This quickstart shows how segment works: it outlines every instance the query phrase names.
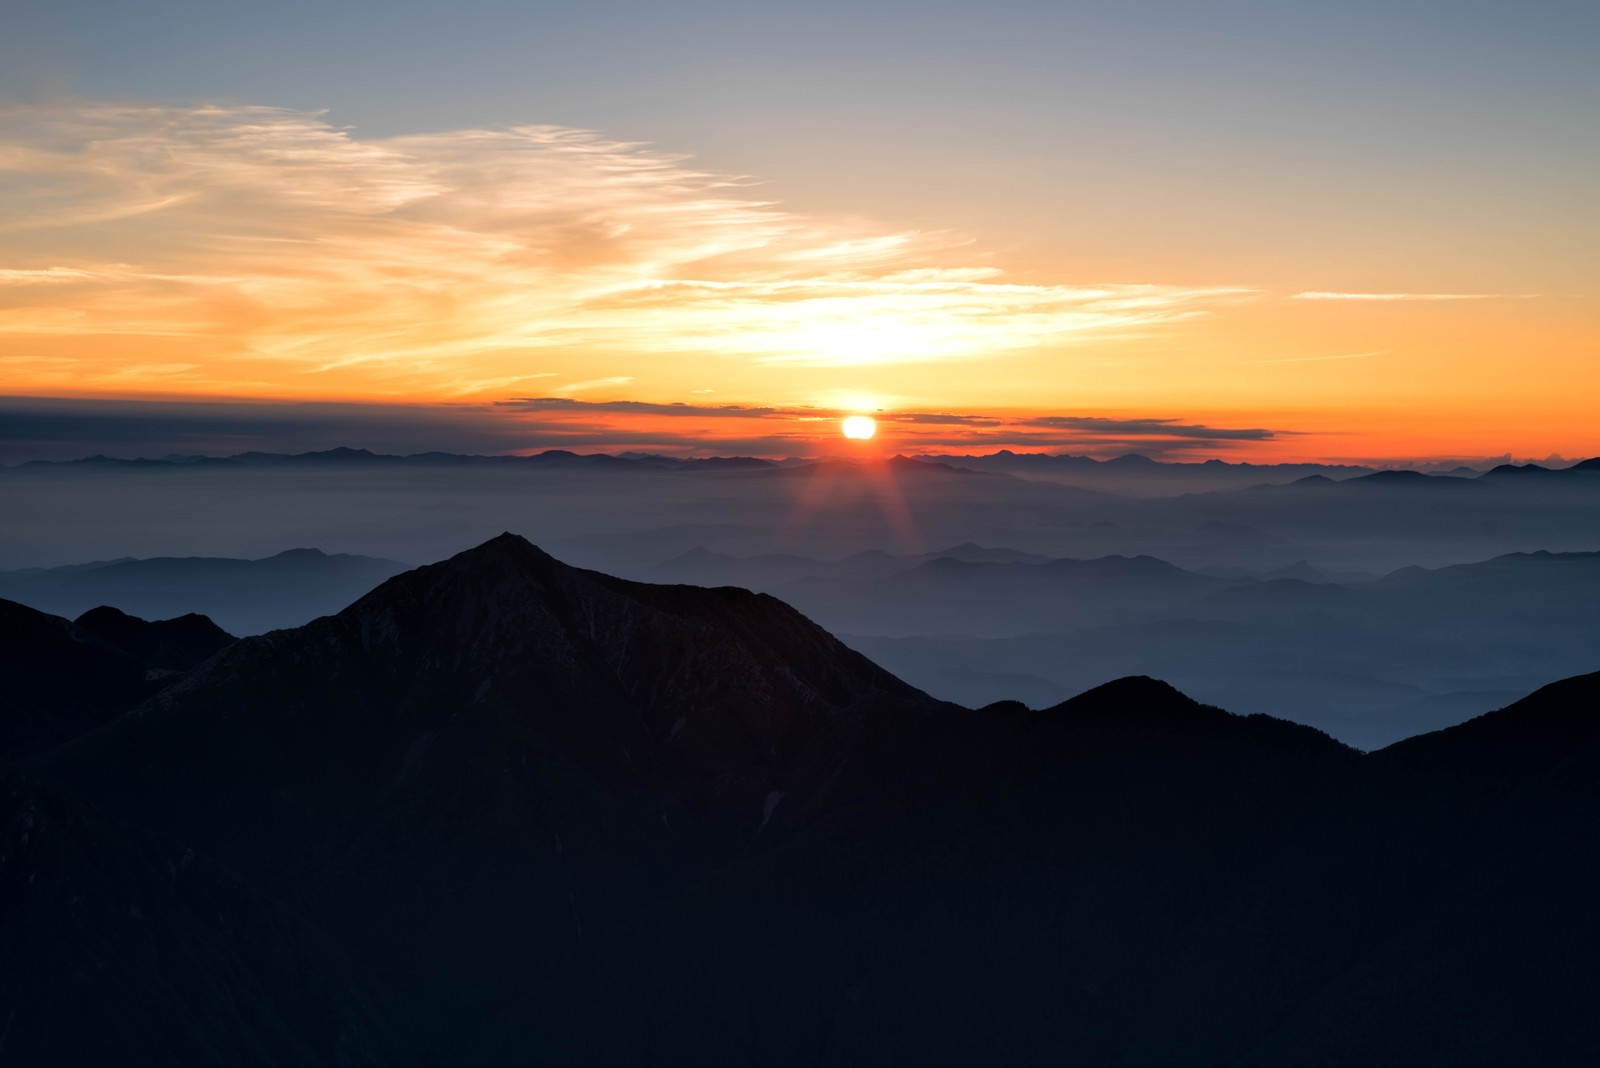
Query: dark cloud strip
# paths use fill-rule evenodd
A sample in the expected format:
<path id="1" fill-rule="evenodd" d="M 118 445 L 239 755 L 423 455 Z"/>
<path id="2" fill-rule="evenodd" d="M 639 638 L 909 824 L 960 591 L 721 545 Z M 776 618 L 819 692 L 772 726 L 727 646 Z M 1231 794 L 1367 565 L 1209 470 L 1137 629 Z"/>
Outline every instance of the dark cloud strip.
<path id="1" fill-rule="evenodd" d="M 568 448 L 791 456 L 816 454 L 816 442 L 832 436 L 816 424 L 848 413 L 826 409 L 576 400 L 569 398 L 521 398 L 495 404 L 386 404 L 230 401 L 151 401 L 0 397 L 0 463 L 72 459 L 101 453 L 124 457 L 160 457 L 173 454 L 224 455 L 248 451 L 300 452 L 347 446 L 400 454 L 435 451 L 489 454 Z M 944 412 L 883 412 L 876 417 L 897 427 L 895 444 L 904 451 L 1018 447 L 1086 452 L 1139 451 L 1148 454 L 1226 452 L 1248 443 L 1272 440 L 1283 433 L 1259 428 L 1218 428 L 1166 419 L 1110 419 L 1082 416 L 1046 416 L 1010 421 L 991 416 Z M 756 433 L 674 431 L 635 422 L 664 416 L 713 421 L 748 419 Z"/>
<path id="2" fill-rule="evenodd" d="M 683 403 L 654 403 L 631 401 L 613 401 L 595 402 L 559 397 L 517 398 L 493 403 L 496 408 L 524 412 L 587 413 L 610 413 L 628 415 L 657 415 L 675 417 L 724 418 L 788 418 L 826 414 L 813 409 L 786 409 L 771 407 L 748 407 L 737 405 L 712 406 Z"/>
<path id="3" fill-rule="evenodd" d="M 654 415 L 674 417 L 772 419 L 797 419 L 838 418 L 854 413 L 848 410 L 801 407 L 764 407 L 733 405 L 698 405 L 681 402 L 655 403 L 632 401 L 590 401 L 561 397 L 540 397 L 536 398 L 518 398 L 494 403 L 496 408 L 524 412 L 547 413 L 609 413 L 621 415 Z M 1001 421 L 992 417 L 946 413 L 900 412 L 879 412 L 874 415 L 880 421 L 906 424 L 993 427 L 1002 425 Z"/>
<path id="4" fill-rule="evenodd" d="M 1092 417 L 1051 416 L 1021 420 L 1018 425 L 1034 427 L 1082 431 L 1095 434 L 1116 434 L 1140 437 L 1195 438 L 1200 439 L 1258 441 L 1273 440 L 1278 432 L 1263 428 L 1219 428 L 1196 424 L 1180 424 L 1176 419 L 1142 419 L 1120 420 Z"/>

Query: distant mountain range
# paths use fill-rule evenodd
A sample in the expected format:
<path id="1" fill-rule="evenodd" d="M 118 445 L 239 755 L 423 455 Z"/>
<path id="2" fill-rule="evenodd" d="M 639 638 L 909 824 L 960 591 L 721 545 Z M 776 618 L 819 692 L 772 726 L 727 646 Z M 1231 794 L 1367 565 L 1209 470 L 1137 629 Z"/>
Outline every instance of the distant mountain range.
<path id="1" fill-rule="evenodd" d="M 899 459 L 1145 496 L 1239 489 L 1261 484 L 1280 484 L 1308 480 L 1342 481 L 1376 476 L 1381 483 L 1397 476 L 1418 475 L 1433 478 L 1526 478 L 1600 473 L 1600 458 L 1581 461 L 1560 469 L 1534 464 L 1503 464 L 1488 470 L 1462 465 L 1446 470 L 1391 470 L 1359 465 L 1312 463 L 1263 464 L 1212 459 L 1198 462 L 1157 460 L 1135 453 L 1109 459 L 1067 454 L 1019 453 L 1004 449 L 990 454 L 923 454 Z M 254 451 L 227 456 L 173 455 L 156 458 L 119 458 L 100 454 L 69 461 L 28 461 L 14 466 L 24 468 L 69 465 L 91 467 L 240 467 L 337 465 L 482 466 L 525 466 L 649 470 L 730 470 L 805 466 L 843 462 L 798 458 L 778 460 L 749 457 L 688 458 L 649 453 L 577 453 L 566 450 L 549 450 L 527 455 L 478 455 L 436 451 L 399 455 L 343 446 L 331 449 L 293 454 Z"/>
<path id="2" fill-rule="evenodd" d="M 253 451 L 222 457 L 199 455 L 173 455 L 157 458 L 121 458 L 98 454 L 70 461 L 28 461 L 14 466 L 24 468 L 67 465 L 91 467 L 247 467 L 341 465 L 358 464 L 433 466 L 490 465 L 527 465 L 602 468 L 608 467 L 667 470 L 681 468 L 732 469 L 777 466 L 777 461 L 745 457 L 681 458 L 649 453 L 611 454 L 582 454 L 564 450 L 548 450 L 528 455 L 477 455 L 435 451 L 402 455 L 375 453 L 365 448 L 342 447 L 294 454 Z"/>
<path id="3" fill-rule="evenodd" d="M 1535 552 L 1436 569 L 1404 568 L 1376 580 L 1335 582 L 1322 572 L 1228 578 L 1148 567 L 1144 587 L 1123 595 L 1120 584 L 1069 584 L 1043 570 L 963 565 L 959 577 L 924 570 L 903 573 L 891 581 L 837 579 L 805 581 L 770 587 L 847 636 L 847 641 L 911 682 L 945 698 L 979 704 L 1009 696 L 1044 705 L 1116 674 L 1140 672 L 1164 676 L 1206 700 L 1244 711 L 1268 712 L 1315 725 L 1352 744 L 1371 749 L 1484 712 L 1546 679 L 1583 670 L 1600 644 L 1600 553 Z"/>
<path id="4" fill-rule="evenodd" d="M 1186 482 L 1164 488 L 1153 482 L 1075 484 L 902 456 L 882 463 L 679 460 L 645 456 L 383 457 L 353 449 L 296 457 L 237 457 L 215 464 L 181 460 L 39 464 L 0 470 L 8 511 L 0 567 L 56 565 L 119 556 L 167 556 L 178 546 L 205 546 L 220 557 L 255 558 L 291 545 L 328 545 L 382 559 L 432 560 L 505 528 L 525 529 L 566 559 L 613 573 L 634 574 L 697 547 L 733 556 L 797 555 L 832 559 L 872 550 L 907 556 L 961 543 L 1001 546 L 1048 557 L 1153 556 L 1187 569 L 1272 570 L 1307 559 L 1326 571 L 1383 573 L 1407 564 L 1433 565 L 1533 549 L 1591 550 L 1600 521 L 1600 482 L 1587 462 L 1554 472 L 1463 476 L 1386 472 L 1339 477 L 1221 465 L 1101 464 L 1108 470 L 1151 470 Z M 1245 482 L 1214 490 L 1203 479 L 1218 470 L 1249 474 Z"/>
<path id="5" fill-rule="evenodd" d="M 354 555 L 325 553 L 315 549 L 294 549 L 256 560 L 209 557 L 168 557 L 114 560 L 52 568 L 0 571 L 0 595 L 51 613 L 76 616 L 98 605 L 112 605 L 142 617 L 162 618 L 190 613 L 205 614 L 233 633 L 245 635 L 299 625 L 342 608 L 384 580 L 409 568 L 396 561 Z"/>
<path id="6" fill-rule="evenodd" d="M 131 659 L 205 651 L 105 612 L 78 625 L 5 605 L 3 649 L 30 648 L 6 667 L 35 696 L 26 713 L 80 732 L 59 746 L 15 752 L 0 774 L 0 1005 L 7 1063 L 340 1064 L 978 1063 L 1239 1064 L 1593 1063 L 1600 1046 L 1590 1026 L 1600 873 L 1588 841 L 1600 809 L 1600 673 L 1556 683 L 1494 714 L 1364 756 L 1305 726 L 1203 706 L 1153 679 L 1126 678 L 1038 712 L 1007 702 L 974 711 L 934 700 L 885 672 L 776 599 L 742 590 L 646 585 L 569 567 L 506 534 L 444 562 L 394 576 L 333 617 L 224 645 L 150 693 L 96 694 L 93 722 L 75 720 L 90 622 Z"/>

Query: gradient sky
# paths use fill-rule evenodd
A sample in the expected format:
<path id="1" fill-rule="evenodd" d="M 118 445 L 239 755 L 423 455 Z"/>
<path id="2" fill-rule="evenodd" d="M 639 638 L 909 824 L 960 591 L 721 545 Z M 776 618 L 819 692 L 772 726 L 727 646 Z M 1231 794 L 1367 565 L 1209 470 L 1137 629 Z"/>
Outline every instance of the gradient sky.
<path id="1" fill-rule="evenodd" d="M 1288 459 L 1600 454 L 1593 409 L 1600 392 L 1600 7 L 1592 3 L 670 3 L 54 3 L 9 13 L 0 55 L 0 387 L 0 405 L 0 448 L 13 457 L 111 440 L 126 454 L 272 437 L 272 426 L 328 426 L 303 444 L 357 444 L 378 425 L 414 427 L 416 447 L 607 447 L 807 453 L 848 409 L 883 410 L 882 449 L 1018 448 Z M 221 438 L 179 433 L 215 423 Z"/>

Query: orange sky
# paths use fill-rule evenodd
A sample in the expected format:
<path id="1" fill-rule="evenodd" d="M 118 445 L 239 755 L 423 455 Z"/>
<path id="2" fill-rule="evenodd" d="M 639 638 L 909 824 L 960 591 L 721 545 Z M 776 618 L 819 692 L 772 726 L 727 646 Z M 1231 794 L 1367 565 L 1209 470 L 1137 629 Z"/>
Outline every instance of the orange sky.
<path id="1" fill-rule="evenodd" d="M 835 440 L 838 413 L 863 409 L 887 416 L 874 448 L 897 451 L 1014 448 L 1270 459 L 1599 454 L 1600 324 L 1591 265 L 1563 246 L 1505 239 L 1503 262 L 1462 264 L 1448 239 L 1397 235 L 1410 248 L 1399 263 L 1379 243 L 1284 249 L 1278 260 L 1182 247 L 1149 250 L 1142 267 L 1127 263 L 1099 222 L 1084 224 L 1082 247 L 946 231 L 939 221 L 810 214 L 779 204 L 779 190 L 705 172 L 663 151 L 550 125 L 365 139 L 317 114 L 251 107 L 173 107 L 69 101 L 9 108 L 0 117 L 0 386 L 6 395 L 450 404 L 490 419 L 536 421 L 598 443 L 612 427 L 619 447 L 717 450 L 767 439 L 793 442 L 795 454 Z M 728 413 L 727 405 L 775 409 L 758 417 Z M 688 406 L 669 414 L 614 403 Z"/>

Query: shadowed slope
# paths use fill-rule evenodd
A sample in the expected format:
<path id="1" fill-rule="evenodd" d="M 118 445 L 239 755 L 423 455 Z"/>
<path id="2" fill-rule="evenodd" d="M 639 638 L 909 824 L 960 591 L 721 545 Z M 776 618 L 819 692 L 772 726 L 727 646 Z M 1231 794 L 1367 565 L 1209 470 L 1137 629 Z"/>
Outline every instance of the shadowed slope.
<path id="1" fill-rule="evenodd" d="M 218 856 L 317 915 L 387 973 L 402 998 L 479 1000 L 718 864 L 817 811 L 831 793 L 862 724 L 877 716 L 927 716 L 940 707 L 842 645 L 779 601 L 738 590 L 646 586 L 566 567 L 514 535 L 504 535 L 457 557 L 394 578 L 339 614 L 300 628 L 243 640 L 100 736 L 85 739 L 57 762 L 56 773 L 81 791 Z M 475 977 L 440 991 L 440 971 Z"/>
<path id="2" fill-rule="evenodd" d="M 582 970 L 538 989 L 517 1013 L 538 1020 L 561 1040 L 550 1054 L 556 1063 L 646 1064 L 691 1054 L 707 1063 L 1059 1063 L 1064 1056 L 1095 1064 L 1113 1060 L 1141 1024 L 1131 990 L 1277 853 L 1297 825 L 1328 802 L 1358 765 L 1360 756 L 1306 727 L 1204 707 L 1155 680 L 1133 678 L 1104 686 L 1041 713 L 1004 705 L 923 730 L 871 738 L 856 758 L 877 790 L 833 812 L 778 850 L 749 860 L 609 940 Z"/>
<path id="3" fill-rule="evenodd" d="M 188 1066 L 414 1064 L 394 1020 L 375 1015 L 350 964 L 316 931 L 207 858 L 149 835 L 121 828 L 90 809 L 18 775 L 0 773 L 0 1048 L 5 1064 L 155 1064 Z"/>
<path id="4" fill-rule="evenodd" d="M 331 936 L 325 959 L 359 961 L 350 983 L 381 982 L 375 1009 L 429 1060 L 553 1064 L 765 1063 L 1282 1064 L 1317 1056 L 1334 1063 L 1579 1063 L 1592 1052 L 1577 1014 L 1597 988 L 1581 966 L 1600 944 L 1590 904 L 1600 892 L 1586 837 L 1596 818 L 1596 675 L 1549 688 L 1500 713 L 1366 757 L 1305 726 L 1203 706 L 1153 678 L 1123 678 L 1040 712 L 1004 702 L 976 712 L 936 703 L 871 664 L 779 601 L 740 590 L 641 585 L 569 567 L 505 534 L 450 560 L 396 577 L 335 616 L 234 644 L 111 726 L 52 754 L 45 771 L 126 820 L 195 847 Z M 320 1052 L 314 1027 L 298 1024 L 293 1041 Z M 338 984 L 343 974 L 331 963 L 309 978 Z M 117 901 L 94 909 L 109 924 Z"/>
<path id="5" fill-rule="evenodd" d="M 1600 673 L 1554 683 L 1513 705 L 1452 728 L 1408 740 L 1366 757 L 1344 801 L 1309 820 L 1298 839 L 1140 994 L 1162 1009 L 1134 1049 L 1148 1061 L 1262 1065 L 1304 1062 L 1309 1049 L 1325 1064 L 1591 1064 L 1600 1053 L 1600 1033 L 1587 1023 L 1597 988 L 1592 962 L 1600 940 L 1593 902 L 1600 898 L 1600 869 L 1589 842 L 1600 813 Z"/>

